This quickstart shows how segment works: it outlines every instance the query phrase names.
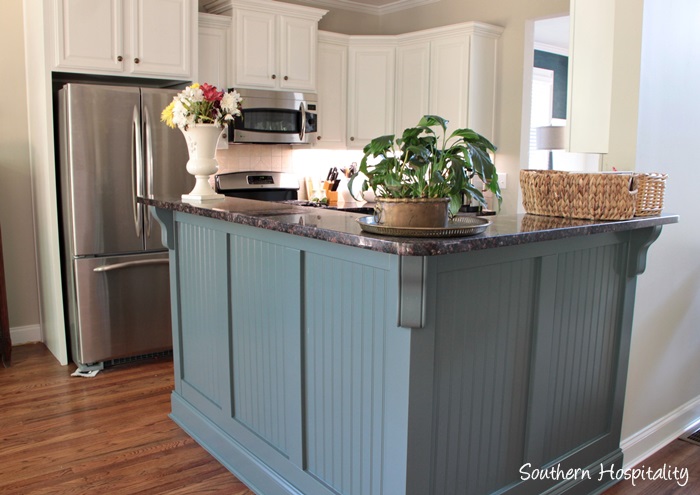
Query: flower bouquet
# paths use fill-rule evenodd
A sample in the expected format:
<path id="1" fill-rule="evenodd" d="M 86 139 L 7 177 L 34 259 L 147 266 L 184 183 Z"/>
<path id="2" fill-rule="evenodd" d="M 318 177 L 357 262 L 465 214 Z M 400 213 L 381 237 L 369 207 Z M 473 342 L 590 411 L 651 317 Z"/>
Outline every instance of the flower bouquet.
<path id="1" fill-rule="evenodd" d="M 216 124 L 220 127 L 237 116 L 241 116 L 241 95 L 234 90 L 228 92 L 220 91 L 214 85 L 194 83 L 175 96 L 172 101 L 162 112 L 161 119 L 165 124 L 172 128 L 178 127 L 185 130 L 192 124 Z"/>
<path id="2" fill-rule="evenodd" d="M 217 144 L 226 123 L 241 114 L 241 98 L 239 93 L 234 90 L 227 92 L 221 91 L 212 85 L 195 83 L 178 93 L 170 104 L 162 111 L 161 120 L 171 128 L 179 128 L 187 142 L 189 157 L 186 167 L 188 172 L 196 178 L 195 185 L 189 194 L 182 195 L 182 199 L 197 201 L 219 199 L 225 197 L 213 191 L 209 182 L 209 176 L 217 172 L 218 166 L 215 156 Z"/>

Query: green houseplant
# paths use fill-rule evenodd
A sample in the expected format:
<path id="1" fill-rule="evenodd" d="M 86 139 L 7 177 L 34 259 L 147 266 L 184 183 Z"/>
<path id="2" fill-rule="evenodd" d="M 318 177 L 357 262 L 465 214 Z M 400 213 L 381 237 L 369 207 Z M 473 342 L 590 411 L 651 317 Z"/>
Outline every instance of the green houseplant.
<path id="1" fill-rule="evenodd" d="M 426 115 L 419 122 L 417 126 L 405 129 L 400 137 L 389 135 L 375 138 L 363 148 L 364 155 L 358 170 L 350 179 L 349 188 L 352 194 L 354 181 L 360 177 L 362 181 L 361 196 L 369 189 L 374 190 L 380 219 L 383 215 L 385 222 L 394 226 L 433 227 L 446 225 L 448 216 L 456 215 L 465 199 L 474 199 L 486 207 L 486 202 L 482 191 L 472 184 L 472 177 L 478 177 L 501 203 L 501 196 L 496 169 L 489 154 L 496 149 L 491 142 L 471 129 L 457 129 L 447 136 L 447 120 L 435 115 Z M 423 221 L 414 217 L 415 213 L 408 213 L 408 218 L 399 219 L 400 224 L 394 223 L 396 216 L 384 214 L 397 205 L 412 204 L 413 212 L 417 211 L 415 203 L 434 203 L 438 203 L 437 209 L 440 213 L 442 225 L 435 225 L 432 220 Z"/>

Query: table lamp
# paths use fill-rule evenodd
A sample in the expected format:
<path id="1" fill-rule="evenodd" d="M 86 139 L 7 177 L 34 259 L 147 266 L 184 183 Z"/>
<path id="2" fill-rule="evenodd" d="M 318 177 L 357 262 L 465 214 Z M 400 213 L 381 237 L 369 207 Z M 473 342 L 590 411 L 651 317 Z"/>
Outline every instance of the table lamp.
<path id="1" fill-rule="evenodd" d="M 536 128 L 536 141 L 538 150 L 549 150 L 548 170 L 553 170 L 553 157 L 552 150 L 561 150 L 566 148 L 566 137 L 565 126 L 544 126 Z"/>

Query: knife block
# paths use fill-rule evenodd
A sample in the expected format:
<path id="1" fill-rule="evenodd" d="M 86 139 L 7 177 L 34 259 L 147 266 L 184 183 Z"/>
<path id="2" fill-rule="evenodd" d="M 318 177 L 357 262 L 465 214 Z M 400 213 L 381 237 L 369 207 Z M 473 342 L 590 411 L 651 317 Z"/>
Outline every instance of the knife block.
<path id="1" fill-rule="evenodd" d="M 333 183 L 328 181 L 324 181 L 323 186 L 323 188 L 325 192 L 326 197 L 328 200 L 329 204 L 337 204 L 338 200 L 338 191 L 331 191 L 330 189 Z"/>

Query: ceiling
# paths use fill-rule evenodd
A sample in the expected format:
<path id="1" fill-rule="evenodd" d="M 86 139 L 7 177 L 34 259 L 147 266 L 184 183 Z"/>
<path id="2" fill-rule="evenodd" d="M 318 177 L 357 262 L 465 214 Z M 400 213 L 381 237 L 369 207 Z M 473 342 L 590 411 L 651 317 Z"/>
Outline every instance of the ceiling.
<path id="1" fill-rule="evenodd" d="M 568 54 L 569 46 L 569 33 L 570 27 L 569 16 L 539 20 L 535 21 L 534 34 L 534 40 L 537 48 L 547 47 L 552 49 L 551 51 L 564 55 Z"/>
<path id="2" fill-rule="evenodd" d="M 339 9 L 376 15 L 380 15 L 390 13 L 440 1 L 441 0 L 300 0 L 305 4 L 322 7 Z M 207 11 L 207 5 L 215 2 L 218 0 L 199 0 L 199 11 Z"/>

